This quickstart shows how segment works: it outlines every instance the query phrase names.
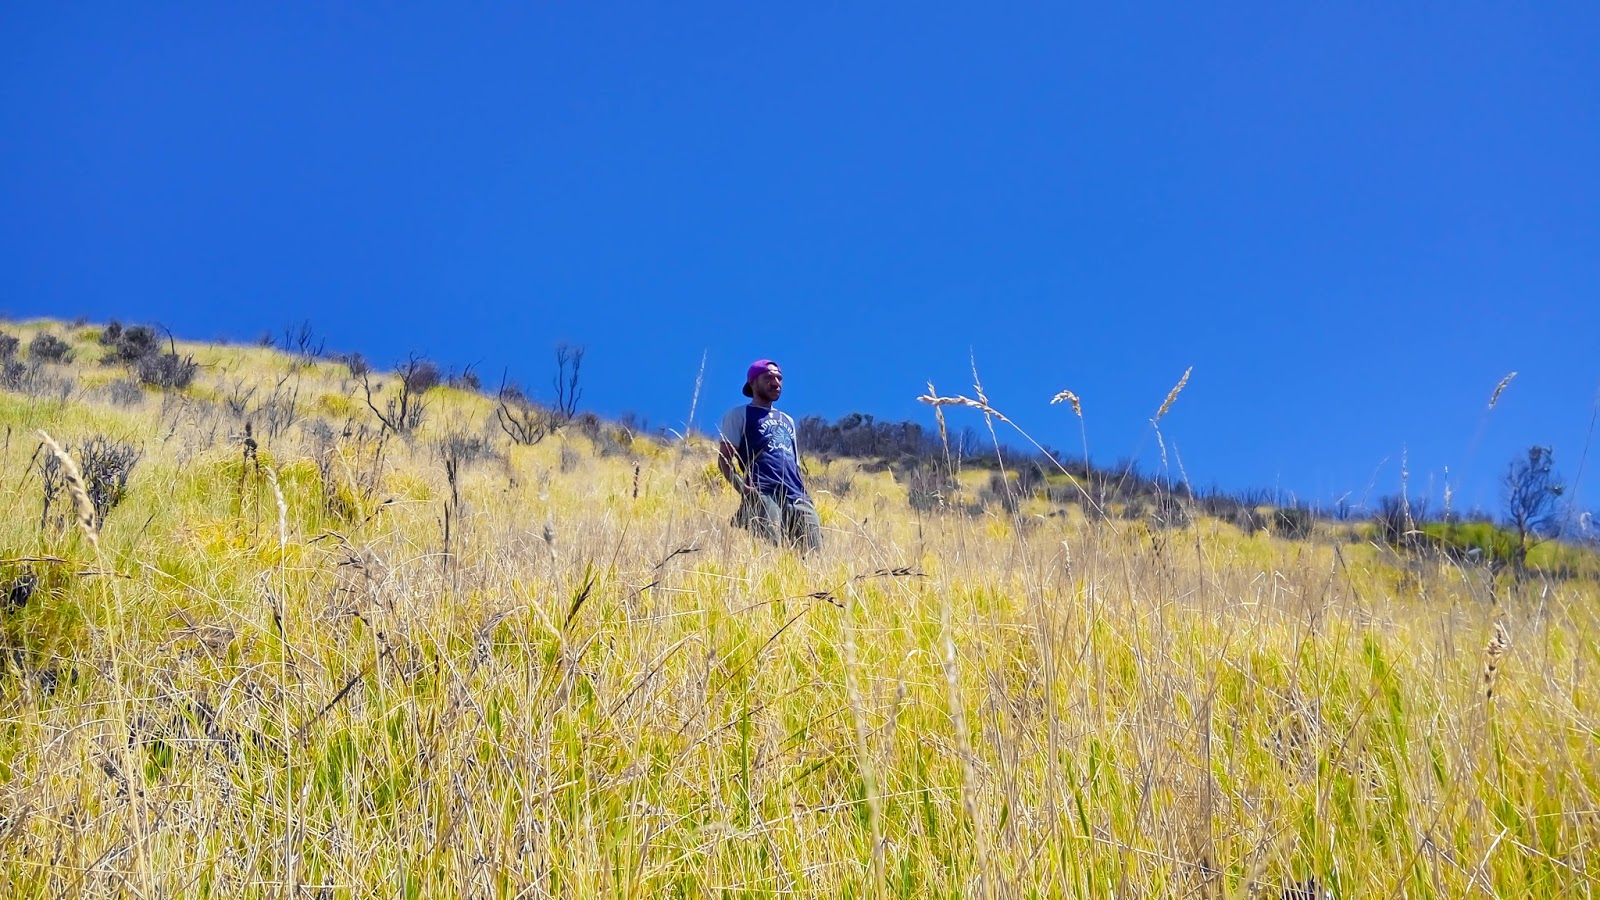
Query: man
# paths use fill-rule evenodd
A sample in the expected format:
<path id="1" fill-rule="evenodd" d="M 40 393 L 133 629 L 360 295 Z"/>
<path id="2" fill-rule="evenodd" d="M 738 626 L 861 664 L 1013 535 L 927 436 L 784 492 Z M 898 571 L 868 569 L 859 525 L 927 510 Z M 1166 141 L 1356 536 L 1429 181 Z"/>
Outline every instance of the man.
<path id="1" fill-rule="evenodd" d="M 749 366 L 743 392 L 752 402 L 732 409 L 721 420 L 718 464 L 723 475 L 741 496 L 741 506 L 733 522 L 774 543 L 784 542 L 808 552 L 821 546 L 820 522 L 815 506 L 806 491 L 800 474 L 796 424 L 791 416 L 771 408 L 782 394 L 783 376 L 778 364 L 763 358 Z"/>

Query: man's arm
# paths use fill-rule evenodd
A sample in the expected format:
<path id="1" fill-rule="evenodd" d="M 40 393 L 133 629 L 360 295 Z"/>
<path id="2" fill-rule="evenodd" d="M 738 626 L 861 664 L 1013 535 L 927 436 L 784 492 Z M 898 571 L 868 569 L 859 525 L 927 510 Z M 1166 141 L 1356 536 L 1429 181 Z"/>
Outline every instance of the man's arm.
<path id="1" fill-rule="evenodd" d="M 737 461 L 737 448 L 727 440 L 722 440 L 719 445 L 718 452 L 718 466 L 725 479 L 741 494 L 751 494 L 755 489 L 747 480 L 739 469 Z"/>

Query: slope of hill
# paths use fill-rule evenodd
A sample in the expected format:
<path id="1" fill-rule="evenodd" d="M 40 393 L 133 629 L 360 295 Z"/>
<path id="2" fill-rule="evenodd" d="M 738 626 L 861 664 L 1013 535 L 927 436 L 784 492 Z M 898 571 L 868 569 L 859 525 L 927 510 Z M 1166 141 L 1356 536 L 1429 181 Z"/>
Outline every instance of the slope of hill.
<path id="1" fill-rule="evenodd" d="M 905 485 L 846 460 L 811 461 L 828 546 L 808 558 L 756 544 L 726 523 L 733 504 L 702 441 L 659 443 L 599 423 L 573 424 L 528 447 L 507 440 L 482 394 L 441 386 L 417 393 L 425 412 L 397 433 L 378 422 L 402 388 L 395 374 L 371 375 L 372 397 L 348 365 L 261 348 L 172 342 L 168 370 L 196 363 L 186 387 L 151 388 L 105 357 L 104 328 L 37 321 L 3 326 L 17 340 L 0 394 L 5 516 L 0 528 L 0 896 L 1060 896 L 1577 896 L 1600 877 L 1599 596 L 1589 580 L 1519 584 L 1441 561 L 1405 560 L 1361 543 L 1288 542 L 1202 518 L 1181 529 L 1033 509 L 972 515 L 913 509 Z"/>

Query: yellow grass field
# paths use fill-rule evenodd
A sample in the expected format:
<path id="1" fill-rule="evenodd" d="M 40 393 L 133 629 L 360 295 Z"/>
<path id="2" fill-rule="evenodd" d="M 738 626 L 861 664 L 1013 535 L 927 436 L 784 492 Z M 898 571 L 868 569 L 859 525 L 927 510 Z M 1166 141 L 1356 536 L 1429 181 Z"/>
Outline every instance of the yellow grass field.
<path id="1" fill-rule="evenodd" d="M 131 389 L 124 368 L 99 365 L 98 327 L 39 322 L 0 325 L 23 340 L 46 328 L 74 343 L 76 360 L 45 371 L 62 381 L 0 394 L 0 648 L 0 897 L 986 897 L 1207 898 L 1590 897 L 1600 879 L 1600 592 L 1594 579 L 1516 583 L 1440 562 L 1407 560 L 1331 533 L 1292 543 L 1202 519 L 1184 530 L 1025 506 L 1021 514 L 913 513 L 892 475 L 810 460 L 828 545 L 805 559 L 758 543 L 727 525 L 734 503 L 703 440 L 667 443 L 574 425 L 532 447 L 513 446 L 493 424 L 489 399 L 447 387 L 428 392 L 425 421 L 410 435 L 383 435 L 346 367 L 254 347 L 177 344 L 204 366 L 185 392 Z M 67 484 L 44 510 L 43 430 L 76 458 L 93 435 L 143 448 L 120 504 L 84 528 Z M 995 399 L 1019 423 L 1071 413 L 1040 398 Z"/>

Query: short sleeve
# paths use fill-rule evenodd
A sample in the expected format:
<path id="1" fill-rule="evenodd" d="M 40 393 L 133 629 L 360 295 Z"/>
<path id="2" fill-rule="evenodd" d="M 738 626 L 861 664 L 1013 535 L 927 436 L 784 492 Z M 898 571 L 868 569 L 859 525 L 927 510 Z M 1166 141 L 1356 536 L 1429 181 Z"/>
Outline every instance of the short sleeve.
<path id="1" fill-rule="evenodd" d="M 719 428 L 720 439 L 738 447 L 743 439 L 745 416 L 745 409 L 742 405 L 731 409 L 722 417 Z"/>

